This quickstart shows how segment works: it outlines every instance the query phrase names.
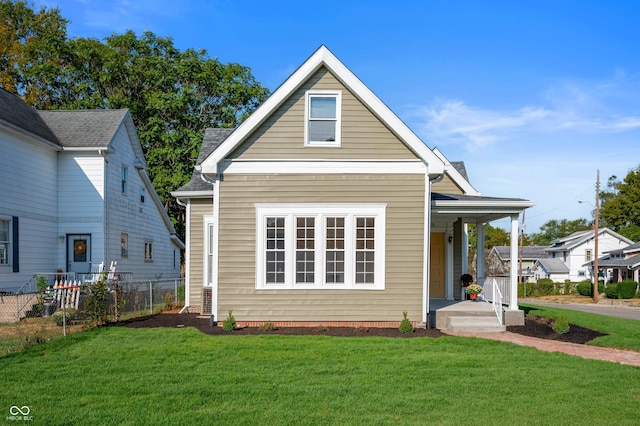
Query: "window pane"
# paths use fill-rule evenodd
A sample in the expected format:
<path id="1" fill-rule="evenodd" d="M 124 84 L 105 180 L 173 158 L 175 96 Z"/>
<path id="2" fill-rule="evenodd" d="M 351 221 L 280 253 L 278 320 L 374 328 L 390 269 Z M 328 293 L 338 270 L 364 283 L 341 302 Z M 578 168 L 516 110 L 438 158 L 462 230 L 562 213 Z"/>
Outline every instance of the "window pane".
<path id="1" fill-rule="evenodd" d="M 310 118 L 315 119 L 336 119 L 336 97 L 310 97 Z"/>
<path id="2" fill-rule="evenodd" d="M 315 267 L 314 237 L 315 218 L 311 217 L 307 218 L 296 218 L 296 283 L 313 283 L 315 279 L 314 271 Z"/>
<path id="3" fill-rule="evenodd" d="M 374 249 L 375 245 L 375 218 L 356 218 L 356 283 L 363 283 L 374 284 L 374 279 L 375 253 Z"/>
<path id="4" fill-rule="evenodd" d="M 266 250 L 265 257 L 266 283 L 285 283 L 285 230 L 284 228 L 285 220 L 281 217 L 266 218 Z"/>
<path id="5" fill-rule="evenodd" d="M 336 129 L 336 125 L 335 121 L 309 121 L 308 125 L 309 131 L 309 141 L 335 141 Z"/>
<path id="6" fill-rule="evenodd" d="M 7 220 L 0 220 L 0 241 L 4 242 L 8 242 L 9 240 L 9 221 Z"/>

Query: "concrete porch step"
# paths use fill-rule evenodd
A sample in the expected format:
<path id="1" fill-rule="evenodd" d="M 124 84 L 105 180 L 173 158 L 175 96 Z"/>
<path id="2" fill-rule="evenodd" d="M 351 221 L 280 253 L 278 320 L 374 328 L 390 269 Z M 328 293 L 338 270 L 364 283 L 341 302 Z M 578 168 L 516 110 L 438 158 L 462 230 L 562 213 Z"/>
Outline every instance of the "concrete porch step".
<path id="1" fill-rule="evenodd" d="M 506 327 L 500 324 L 497 317 L 481 316 L 449 316 L 447 319 L 447 325 L 446 330 L 454 333 L 463 332 L 493 333 L 506 331 Z"/>

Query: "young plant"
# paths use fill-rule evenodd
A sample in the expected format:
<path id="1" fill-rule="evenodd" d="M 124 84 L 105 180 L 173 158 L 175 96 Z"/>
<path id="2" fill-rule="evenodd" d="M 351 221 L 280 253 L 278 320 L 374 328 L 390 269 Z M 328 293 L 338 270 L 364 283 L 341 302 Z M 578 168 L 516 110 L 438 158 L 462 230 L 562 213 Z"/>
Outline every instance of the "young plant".
<path id="1" fill-rule="evenodd" d="M 403 319 L 400 323 L 399 328 L 400 333 L 406 334 L 414 332 L 414 328 L 411 322 L 407 317 L 407 312 L 403 312 Z"/>
<path id="2" fill-rule="evenodd" d="M 559 314 L 557 319 L 553 322 L 552 328 L 555 333 L 561 334 L 565 334 L 570 330 L 570 326 L 566 317 L 564 313 L 560 313 L 562 314 Z"/>
<path id="3" fill-rule="evenodd" d="M 237 324 L 235 318 L 232 314 L 232 310 L 230 310 L 229 313 L 228 317 L 223 321 L 223 329 L 227 331 L 232 331 L 236 329 L 237 328 Z"/>
<path id="4" fill-rule="evenodd" d="M 276 330 L 276 326 L 271 322 L 267 322 L 262 324 L 258 327 L 259 331 L 265 332 L 269 331 L 273 331 Z"/>

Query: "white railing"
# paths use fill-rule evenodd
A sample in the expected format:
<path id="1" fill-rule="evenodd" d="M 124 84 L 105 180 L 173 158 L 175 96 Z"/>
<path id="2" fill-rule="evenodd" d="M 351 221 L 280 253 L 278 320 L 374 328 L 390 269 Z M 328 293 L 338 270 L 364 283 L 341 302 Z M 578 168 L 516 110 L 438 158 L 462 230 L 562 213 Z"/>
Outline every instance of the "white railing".
<path id="1" fill-rule="evenodd" d="M 500 285 L 496 285 L 494 278 L 492 304 L 493 309 L 497 316 L 500 325 L 503 325 L 503 318 L 502 314 L 503 298 L 502 293 L 500 289 Z"/>
<path id="2" fill-rule="evenodd" d="M 502 296 L 502 305 L 509 305 L 511 297 L 511 285 L 509 277 L 486 277 L 484 285 L 484 298 L 489 301 L 493 301 L 493 292 L 492 288 L 495 286 L 498 287 Z"/>

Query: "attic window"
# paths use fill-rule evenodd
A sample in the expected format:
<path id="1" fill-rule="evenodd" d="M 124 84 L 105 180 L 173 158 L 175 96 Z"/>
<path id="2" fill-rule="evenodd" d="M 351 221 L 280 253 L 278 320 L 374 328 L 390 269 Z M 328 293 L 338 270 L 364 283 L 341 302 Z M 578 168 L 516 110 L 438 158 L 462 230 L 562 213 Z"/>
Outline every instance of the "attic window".
<path id="1" fill-rule="evenodd" d="M 340 147 L 341 122 L 341 91 L 309 91 L 306 93 L 305 110 L 305 146 L 315 146 Z"/>

